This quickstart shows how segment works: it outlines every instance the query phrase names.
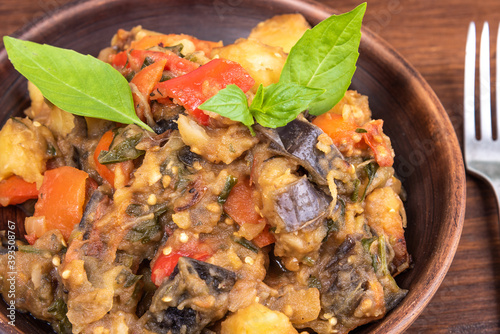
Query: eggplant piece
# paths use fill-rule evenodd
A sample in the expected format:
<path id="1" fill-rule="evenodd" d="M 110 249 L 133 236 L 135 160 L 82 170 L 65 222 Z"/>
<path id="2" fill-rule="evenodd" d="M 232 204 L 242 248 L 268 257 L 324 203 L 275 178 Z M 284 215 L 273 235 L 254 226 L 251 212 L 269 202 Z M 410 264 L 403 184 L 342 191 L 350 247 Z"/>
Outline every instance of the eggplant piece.
<path id="1" fill-rule="evenodd" d="M 198 161 L 202 161 L 203 159 L 201 156 L 191 151 L 189 146 L 185 146 L 177 152 L 177 156 L 179 160 L 187 166 L 192 167 L 195 162 Z"/>
<path id="2" fill-rule="evenodd" d="M 169 130 L 178 130 L 178 125 L 177 127 L 176 119 L 160 119 L 153 128 L 153 129 L 157 135 L 161 134 Z"/>
<path id="3" fill-rule="evenodd" d="M 147 328 L 156 333 L 189 334 L 198 334 L 209 324 L 222 318 L 227 313 L 229 293 L 236 282 L 236 274 L 221 267 L 186 257 L 181 257 L 169 278 L 159 287 L 154 296 L 149 310 L 146 315 L 149 319 L 146 324 Z"/>
<path id="4" fill-rule="evenodd" d="M 324 133 L 321 129 L 306 120 L 303 116 L 299 115 L 300 116 L 283 127 L 273 129 L 267 128 L 257 125 L 253 127 L 266 137 L 271 140 L 271 144 L 269 148 L 279 154 L 288 156 L 298 161 L 311 175 L 316 183 L 320 185 L 327 185 L 327 175 L 330 170 L 334 168 L 334 161 L 337 159 L 344 159 L 343 156 L 335 145 L 331 144 L 329 153 L 322 152 L 316 146 L 319 135 Z"/>
<path id="5" fill-rule="evenodd" d="M 347 236 L 343 243 L 337 248 L 332 258 L 330 248 L 324 248 L 319 260 L 322 264 L 318 270 L 318 276 L 320 283 L 321 305 L 324 312 L 334 314 L 338 321 L 335 328 L 341 332 L 345 332 L 378 318 L 375 314 L 380 315 L 396 306 L 407 294 L 407 290 L 399 288 L 390 275 L 383 277 L 378 277 L 373 266 L 374 258 L 363 244 L 365 239 L 356 234 Z M 376 309 L 361 316 L 356 312 L 364 299 L 371 299 L 374 295 L 383 293 L 383 305 L 370 304 Z M 382 290 L 372 288 L 378 284 L 382 285 Z"/>
<path id="6" fill-rule="evenodd" d="M 275 210 L 284 223 L 286 232 L 293 232 L 314 224 L 326 215 L 329 204 L 333 199 L 322 191 L 317 190 L 311 182 L 310 183 L 305 176 L 296 181 L 285 186 L 281 193 L 276 196 L 275 205 Z"/>
<path id="7" fill-rule="evenodd" d="M 83 236 L 83 240 L 87 240 L 90 236 L 90 235 L 94 222 L 97 221 L 100 215 L 103 211 L 101 208 L 109 204 L 109 199 L 108 195 L 102 192 L 99 188 L 93 192 L 85 208 L 83 213 L 82 218 L 79 223 L 78 228 L 80 230 L 84 233 Z"/>

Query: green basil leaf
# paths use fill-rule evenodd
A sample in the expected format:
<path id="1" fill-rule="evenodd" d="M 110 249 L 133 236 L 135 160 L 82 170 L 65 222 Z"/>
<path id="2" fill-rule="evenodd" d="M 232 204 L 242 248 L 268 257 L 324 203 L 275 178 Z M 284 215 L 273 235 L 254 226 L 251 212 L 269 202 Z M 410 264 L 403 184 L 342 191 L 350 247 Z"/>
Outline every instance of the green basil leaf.
<path id="1" fill-rule="evenodd" d="M 272 84 L 263 88 L 263 97 L 260 105 L 252 103 L 250 110 L 258 123 L 266 127 L 273 128 L 280 127 L 285 125 L 297 117 L 298 114 L 306 109 L 311 102 L 319 96 L 324 93 L 323 89 L 312 88 L 306 87 L 291 83 L 285 84 L 277 83 L 279 84 Z"/>
<path id="2" fill-rule="evenodd" d="M 254 97 L 251 104 L 250 109 L 260 109 L 262 106 L 264 98 L 264 91 L 263 86 L 264 85 L 260 84 Z"/>
<path id="3" fill-rule="evenodd" d="M 232 84 L 227 86 L 197 108 L 204 110 L 215 112 L 220 115 L 242 123 L 248 127 L 253 134 L 253 130 L 249 127 L 255 123 L 248 107 L 247 98 L 245 94 L 238 86 Z"/>
<path id="4" fill-rule="evenodd" d="M 326 89 L 326 91 L 313 102 L 308 108 L 309 112 L 314 115 L 319 115 L 328 111 L 341 100 L 349 86 L 356 67 L 356 62 L 359 55 L 358 50 L 361 37 L 361 26 L 363 17 L 366 10 L 365 2 L 350 12 L 340 15 L 334 15 L 323 21 L 310 30 L 305 32 L 301 39 L 291 49 L 281 73 L 280 83 L 295 83 L 309 87 Z"/>
<path id="5" fill-rule="evenodd" d="M 17 39 L 5 35 L 3 40 L 10 60 L 17 70 L 40 89 L 45 98 L 60 108 L 76 115 L 94 117 L 127 124 L 134 123 L 149 131 L 154 132 L 151 128 L 140 120 L 135 112 L 131 91 L 126 79 L 110 65 L 99 60 L 89 55 L 83 55 L 74 51 Z"/>

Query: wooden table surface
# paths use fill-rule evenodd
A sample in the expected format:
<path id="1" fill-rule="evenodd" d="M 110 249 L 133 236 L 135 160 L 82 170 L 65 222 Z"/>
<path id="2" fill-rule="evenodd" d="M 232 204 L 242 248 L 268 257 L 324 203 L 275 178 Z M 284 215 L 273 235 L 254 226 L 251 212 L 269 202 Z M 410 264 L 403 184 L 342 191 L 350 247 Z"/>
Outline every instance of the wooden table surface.
<path id="1" fill-rule="evenodd" d="M 468 23 L 475 20 L 481 26 L 484 21 L 490 21 L 493 41 L 500 21 L 500 0 L 369 0 L 364 24 L 385 39 L 408 60 L 426 79 L 437 94 L 449 115 L 461 143 L 462 131 L 464 50 Z M 407 333 L 500 333 L 500 235 L 497 210 L 492 191 L 480 180 L 468 175 L 467 180 L 467 207 L 463 233 L 455 258 L 445 279 L 437 293 L 423 313 L 409 329 Z M 10 34 L 31 20 L 69 2 L 69 0 L 0 0 L 0 36 Z M 322 0 L 321 2 L 345 12 L 355 7 L 361 0 Z"/>

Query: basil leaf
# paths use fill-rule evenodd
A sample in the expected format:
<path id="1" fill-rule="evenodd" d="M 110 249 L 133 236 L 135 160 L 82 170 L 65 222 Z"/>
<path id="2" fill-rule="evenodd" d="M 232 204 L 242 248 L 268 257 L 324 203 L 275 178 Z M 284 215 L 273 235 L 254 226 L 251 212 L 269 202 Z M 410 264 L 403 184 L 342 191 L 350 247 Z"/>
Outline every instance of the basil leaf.
<path id="1" fill-rule="evenodd" d="M 266 127 L 275 128 L 284 126 L 291 121 L 296 118 L 298 114 L 306 109 L 311 102 L 319 96 L 324 93 L 324 89 L 310 88 L 291 83 L 285 84 L 279 83 L 277 84 L 272 84 L 263 88 L 263 98 L 258 100 L 254 99 L 251 106 L 250 110 L 258 123 Z"/>
<path id="2" fill-rule="evenodd" d="M 264 96 L 264 91 L 263 86 L 264 85 L 260 84 L 254 97 L 251 104 L 250 109 L 258 109 L 262 107 Z"/>
<path id="3" fill-rule="evenodd" d="M 227 86 L 197 108 L 203 110 L 212 111 L 222 116 L 230 118 L 231 120 L 238 121 L 249 127 L 249 128 L 253 134 L 253 131 L 250 126 L 255 123 L 248 107 L 247 98 L 245 94 L 237 85 L 232 84 Z"/>
<path id="4" fill-rule="evenodd" d="M 5 35 L 3 40 L 10 60 L 17 70 L 40 89 L 45 98 L 60 108 L 76 115 L 94 117 L 127 124 L 134 123 L 149 131 L 154 132 L 151 128 L 140 120 L 135 112 L 131 91 L 126 79 L 110 65 L 99 60 L 89 55 L 83 55 L 74 51 L 17 39 Z"/>
<path id="5" fill-rule="evenodd" d="M 281 73 L 280 83 L 295 83 L 310 87 L 327 89 L 324 93 L 315 100 L 308 108 L 309 112 L 314 115 L 319 115 L 328 111 L 341 100 L 349 86 L 356 67 L 355 65 L 359 55 L 358 50 L 361 37 L 361 30 L 362 19 L 367 7 L 365 2 L 350 12 L 340 15 L 334 15 L 324 20 L 310 30 L 305 32 L 301 39 L 291 49 Z"/>

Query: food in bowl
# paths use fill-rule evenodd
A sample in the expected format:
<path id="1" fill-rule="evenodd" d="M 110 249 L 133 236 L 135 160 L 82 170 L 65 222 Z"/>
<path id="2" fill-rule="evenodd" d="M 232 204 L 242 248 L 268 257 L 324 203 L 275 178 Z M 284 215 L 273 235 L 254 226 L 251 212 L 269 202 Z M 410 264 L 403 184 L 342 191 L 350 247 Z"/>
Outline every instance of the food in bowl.
<path id="1" fill-rule="evenodd" d="M 28 86 L 32 103 L 24 118 L 11 118 L 0 131 L 0 198 L 2 206 L 37 199 L 33 214 L 25 222 L 27 244 L 21 241 L 0 257 L 3 299 L 40 319 L 51 322 L 56 331 L 80 333 L 118 332 L 145 333 L 294 333 L 311 329 L 319 333 L 343 333 L 381 317 L 407 294 L 392 279 L 411 264 L 404 240 L 405 213 L 401 198 L 405 195 L 392 167 L 394 157 L 389 138 L 382 133 L 382 120 L 372 120 L 367 97 L 336 85 L 334 94 L 321 87 L 323 81 L 312 73 L 310 87 L 300 79 L 310 69 L 331 79 L 331 69 L 300 63 L 301 55 L 310 56 L 302 45 L 306 44 L 324 60 L 330 59 L 317 44 L 309 44 L 318 31 L 330 38 L 331 23 L 353 22 L 364 10 L 363 6 L 348 14 L 329 19 L 301 37 L 309 27 L 300 15 L 279 16 L 257 26 L 248 38 L 227 46 L 184 35 L 163 35 L 137 27 L 129 31 L 119 30 L 109 47 L 99 55 L 126 79 L 134 115 L 117 120 L 110 110 L 101 118 L 78 114 L 80 106 L 89 109 L 92 101 L 63 100 L 68 94 L 47 89 L 37 73 Z M 9 260 L 15 266 L 16 296 L 9 297 Z M 83 94 L 104 99 L 119 89 L 106 80 L 108 90 Z M 14 65 L 23 73 L 22 64 L 16 64 L 16 50 L 24 50 L 22 44 L 6 44 Z M 95 85 L 80 72 L 76 82 L 63 78 L 75 87 Z M 348 23 L 342 32 L 350 44 L 360 32 L 349 33 Z M 338 66 L 340 78 L 352 75 L 352 67 Z M 347 51 L 346 63 L 353 60 Z"/>

